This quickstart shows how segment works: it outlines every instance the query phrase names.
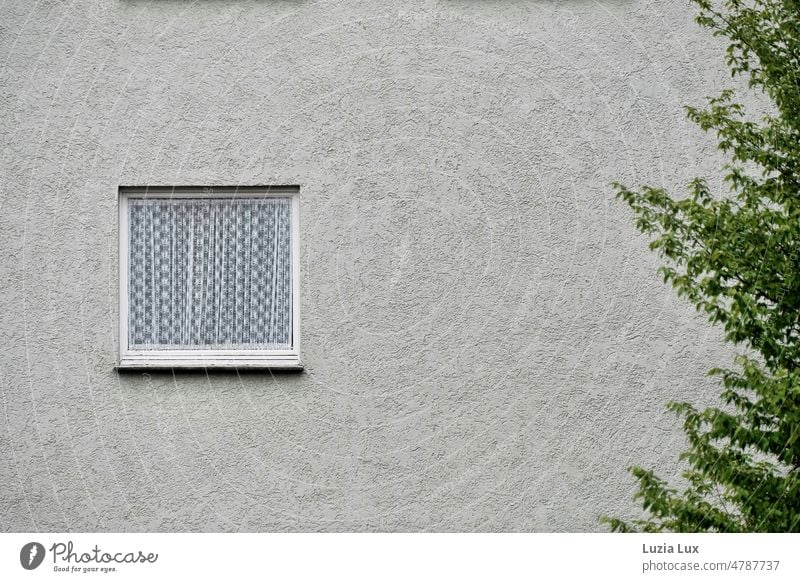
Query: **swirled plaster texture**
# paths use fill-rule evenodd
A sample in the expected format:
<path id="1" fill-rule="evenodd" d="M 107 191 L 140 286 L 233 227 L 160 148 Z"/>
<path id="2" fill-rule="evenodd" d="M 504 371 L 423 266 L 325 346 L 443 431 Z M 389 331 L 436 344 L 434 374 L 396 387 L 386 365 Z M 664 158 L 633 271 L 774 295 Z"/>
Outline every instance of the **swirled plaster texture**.
<path id="1" fill-rule="evenodd" d="M 684 0 L 515 0 L 345 1 L 14 0 L 3 3 L 0 120 L 2 127 L 0 355 L 0 524 L 2 530 L 225 531 L 596 531 L 600 513 L 637 516 L 628 465 L 641 463 L 675 476 L 683 438 L 678 420 L 663 410 L 667 399 L 711 402 L 716 388 L 705 370 L 731 361 L 719 335 L 660 282 L 646 238 L 635 233 L 630 212 L 611 194 L 610 180 L 680 187 L 696 175 L 712 175 L 719 162 L 712 139 L 686 120 L 681 109 L 728 85 L 720 44 L 692 23 L 692 10 Z M 304 373 L 117 373 L 117 194 L 119 185 L 299 184 L 301 188 L 302 326 Z"/>

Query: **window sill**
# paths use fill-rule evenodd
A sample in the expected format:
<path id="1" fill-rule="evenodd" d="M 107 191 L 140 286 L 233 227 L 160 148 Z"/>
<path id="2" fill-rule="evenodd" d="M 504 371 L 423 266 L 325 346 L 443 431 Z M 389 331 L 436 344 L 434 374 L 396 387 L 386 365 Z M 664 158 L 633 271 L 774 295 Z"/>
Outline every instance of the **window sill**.
<path id="1" fill-rule="evenodd" d="M 119 371 L 158 370 L 180 369 L 187 370 L 218 369 L 223 370 L 228 369 L 267 370 L 302 371 L 305 366 L 297 359 L 239 359 L 233 358 L 225 359 L 221 358 L 209 359 L 155 359 L 123 358 L 114 368 Z"/>

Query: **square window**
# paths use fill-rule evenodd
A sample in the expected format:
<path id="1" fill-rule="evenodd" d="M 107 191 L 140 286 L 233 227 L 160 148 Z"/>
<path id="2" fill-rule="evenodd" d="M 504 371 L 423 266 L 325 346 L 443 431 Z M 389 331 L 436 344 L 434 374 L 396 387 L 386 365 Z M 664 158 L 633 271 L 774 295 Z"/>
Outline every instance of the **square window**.
<path id="1" fill-rule="evenodd" d="M 120 188 L 120 367 L 299 367 L 298 250 L 298 189 L 293 187 L 173 188 Z"/>

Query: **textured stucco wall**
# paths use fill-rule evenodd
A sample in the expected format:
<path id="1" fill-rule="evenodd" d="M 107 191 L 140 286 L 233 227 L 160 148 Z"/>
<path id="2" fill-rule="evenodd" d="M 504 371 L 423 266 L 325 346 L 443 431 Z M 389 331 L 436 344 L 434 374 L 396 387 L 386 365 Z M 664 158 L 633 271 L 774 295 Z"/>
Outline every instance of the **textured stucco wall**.
<path id="1" fill-rule="evenodd" d="M 678 421 L 662 408 L 668 399 L 709 400 L 715 387 L 704 371 L 730 360 L 716 333 L 660 283 L 645 238 L 635 233 L 628 210 L 610 195 L 611 179 L 676 186 L 715 167 L 714 141 L 685 120 L 680 105 L 699 102 L 727 83 L 719 44 L 695 26 L 685 0 L 509 0 L 349 1 L 7 0 L 0 4 L 0 119 L 3 135 L 0 202 L 0 419 L 0 529 L 5 530 L 415 530 L 592 531 L 601 512 L 635 515 L 628 464 L 652 464 L 672 476 L 683 441 Z M 297 184 L 301 185 L 303 374 L 165 373 L 119 375 L 113 370 L 117 352 L 117 187 L 137 184 Z"/>

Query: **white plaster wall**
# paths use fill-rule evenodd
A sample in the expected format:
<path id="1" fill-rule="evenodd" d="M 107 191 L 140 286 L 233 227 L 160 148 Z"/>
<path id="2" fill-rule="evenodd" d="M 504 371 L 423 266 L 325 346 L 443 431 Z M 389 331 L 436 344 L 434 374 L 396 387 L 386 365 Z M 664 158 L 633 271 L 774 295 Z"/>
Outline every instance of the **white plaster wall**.
<path id="1" fill-rule="evenodd" d="M 0 171 L 0 419 L 0 528 L 4 530 L 185 530 L 594 531 L 600 514 L 636 515 L 629 464 L 654 465 L 665 475 L 675 475 L 683 439 L 678 420 L 663 411 L 667 399 L 708 401 L 716 388 L 704 371 L 729 362 L 730 352 L 692 309 L 661 284 L 653 257 L 608 185 L 612 179 L 675 186 L 715 168 L 714 142 L 683 118 L 682 104 L 698 103 L 727 84 L 720 44 L 695 25 L 685 0 L 428 0 L 390 1 L 215 0 L 6 0 L 0 4 L 0 125 L 3 137 Z M 117 187 L 148 184 L 297 184 L 301 185 L 303 374 L 165 373 L 119 375 L 115 372 L 117 311 Z"/>

